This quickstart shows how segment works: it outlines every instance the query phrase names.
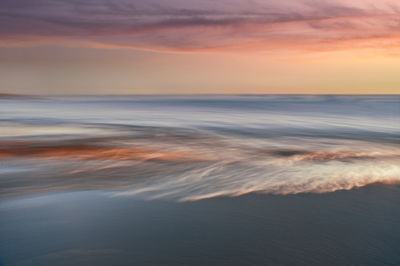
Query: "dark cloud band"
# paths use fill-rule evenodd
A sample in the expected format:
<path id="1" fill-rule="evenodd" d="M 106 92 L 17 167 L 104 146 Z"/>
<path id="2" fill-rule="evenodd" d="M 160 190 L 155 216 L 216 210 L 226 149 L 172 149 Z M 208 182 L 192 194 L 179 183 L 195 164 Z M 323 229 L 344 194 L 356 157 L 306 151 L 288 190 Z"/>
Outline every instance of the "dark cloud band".
<path id="1" fill-rule="evenodd" d="M 223 47 L 239 47 L 253 44 L 260 46 L 286 46 L 293 42 L 315 43 L 347 40 L 364 40 L 374 38 L 397 38 L 400 33 L 400 25 L 398 21 L 400 6 L 393 0 L 379 6 L 371 6 L 367 0 L 354 1 L 351 5 L 341 0 L 326 0 L 316 1 L 298 0 L 288 3 L 280 1 L 243 1 L 239 0 L 209 1 L 184 1 L 180 0 L 168 1 L 129 1 L 125 0 L 107 1 L 57 0 L 53 1 L 43 0 L 34 1 L 24 0 L 5 0 L 0 2 L 0 39 L 4 42 L 32 42 L 36 41 L 47 42 L 57 39 L 114 46 L 134 47 L 163 50 L 185 50 L 208 49 Z"/>

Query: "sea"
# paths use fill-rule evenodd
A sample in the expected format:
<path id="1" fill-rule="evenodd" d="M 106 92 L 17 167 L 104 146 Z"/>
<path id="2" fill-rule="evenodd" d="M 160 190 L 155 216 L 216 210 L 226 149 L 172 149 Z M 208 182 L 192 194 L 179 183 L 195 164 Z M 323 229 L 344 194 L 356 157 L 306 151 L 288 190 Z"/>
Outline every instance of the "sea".
<path id="1" fill-rule="evenodd" d="M 0 265 L 400 265 L 400 95 L 136 95 L 64 96 L 42 95 L 38 96 L 0 96 Z"/>

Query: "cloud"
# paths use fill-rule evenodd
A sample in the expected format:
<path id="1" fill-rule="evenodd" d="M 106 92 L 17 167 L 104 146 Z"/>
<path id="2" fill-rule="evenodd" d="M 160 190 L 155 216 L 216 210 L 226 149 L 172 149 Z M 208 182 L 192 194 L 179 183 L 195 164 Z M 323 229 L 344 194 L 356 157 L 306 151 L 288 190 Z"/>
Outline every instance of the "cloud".
<path id="1" fill-rule="evenodd" d="M 337 0 L 324 0 L 266 1 L 256 0 L 248 1 L 238 0 L 208 1 L 159 0 L 139 1 L 118 0 L 114 1 L 53 0 L 38 0 L 33 2 L 28 0 L 2 0 L 0 4 L 0 40 L 5 44 L 13 45 L 17 44 L 26 45 L 60 43 L 75 43 L 103 47 L 127 47 L 151 50 L 174 51 L 224 50 L 249 48 L 258 49 L 294 48 L 325 49 L 341 46 L 346 47 L 351 42 L 357 46 L 373 47 L 379 45 L 393 47 L 398 45 L 400 33 L 400 5 L 394 0 L 377 3 L 367 0 L 349 1 Z"/>

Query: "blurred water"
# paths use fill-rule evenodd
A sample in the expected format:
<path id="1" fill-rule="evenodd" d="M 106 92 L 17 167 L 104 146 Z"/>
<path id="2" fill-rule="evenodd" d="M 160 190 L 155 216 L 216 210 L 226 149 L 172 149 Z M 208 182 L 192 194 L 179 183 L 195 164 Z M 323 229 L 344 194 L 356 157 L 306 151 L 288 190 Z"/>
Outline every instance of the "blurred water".
<path id="1" fill-rule="evenodd" d="M 251 96 L 47 96 L 36 98 L 0 99 L 0 192 L 3 197 L 56 191 L 85 190 L 89 189 L 113 191 L 116 196 L 139 196 L 147 199 L 166 198 L 177 200 L 195 200 L 219 196 L 234 196 L 254 192 L 281 194 L 293 194 L 306 192 L 321 193 L 364 186 L 373 183 L 396 183 L 400 181 L 400 96 Z"/>
<path id="2" fill-rule="evenodd" d="M 243 96 L 85 96 L 0 99 L 0 265 L 400 265 L 400 252 L 400 151 L 400 96 Z"/>

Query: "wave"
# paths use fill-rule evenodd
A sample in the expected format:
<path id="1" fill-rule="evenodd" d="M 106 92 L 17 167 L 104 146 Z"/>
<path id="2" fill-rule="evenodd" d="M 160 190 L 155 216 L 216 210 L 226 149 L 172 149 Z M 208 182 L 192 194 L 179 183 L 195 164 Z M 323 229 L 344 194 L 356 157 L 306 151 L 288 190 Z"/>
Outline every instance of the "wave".
<path id="1" fill-rule="evenodd" d="M 219 196 L 236 196 L 254 192 L 278 194 L 323 193 L 346 189 L 351 189 L 375 183 L 398 183 L 400 178 L 399 112 L 397 96 L 285 96 L 155 96 L 121 96 L 49 97 L 42 99 L 1 100 L 0 125 L 0 197 L 70 190 L 100 190 L 111 191 L 114 196 L 135 196 L 147 199 L 163 198 L 181 201 L 202 199 Z"/>
<path id="2" fill-rule="evenodd" d="M 366 161 L 351 164 L 335 160 L 318 164 L 312 163 L 296 163 L 289 161 L 255 163 L 251 165 L 241 165 L 241 162 L 232 162 L 216 163 L 202 168 L 189 171 L 179 176 L 172 176 L 144 186 L 136 187 L 126 191 L 115 193 L 119 196 L 141 196 L 148 199 L 169 198 L 181 201 L 191 201 L 220 196 L 238 196 L 253 192 L 275 194 L 322 193 L 333 192 L 339 190 L 348 190 L 376 183 L 400 183 L 400 161 L 398 157 L 396 160 L 375 162 Z"/>
<path id="3" fill-rule="evenodd" d="M 253 192 L 276 194 L 323 193 L 356 188 L 375 183 L 400 183 L 400 154 L 398 145 L 363 141 L 308 138 L 284 138 L 271 140 L 247 139 L 237 138 L 201 136 L 191 137 L 187 134 L 182 138 L 176 135 L 159 138 L 149 137 L 109 137 L 71 140 L 62 142 L 48 141 L 0 142 L 0 156 L 4 161 L 3 165 L 15 171 L 0 172 L 0 190 L 3 197 L 53 191 L 78 190 L 101 190 L 114 191 L 113 196 L 135 196 L 147 199 L 165 198 L 180 201 L 191 201 L 220 196 L 237 196 Z M 29 169 L 30 165 L 33 169 L 28 172 L 20 169 Z"/>

